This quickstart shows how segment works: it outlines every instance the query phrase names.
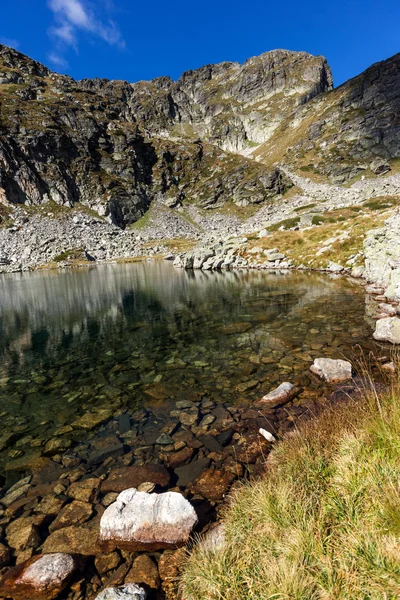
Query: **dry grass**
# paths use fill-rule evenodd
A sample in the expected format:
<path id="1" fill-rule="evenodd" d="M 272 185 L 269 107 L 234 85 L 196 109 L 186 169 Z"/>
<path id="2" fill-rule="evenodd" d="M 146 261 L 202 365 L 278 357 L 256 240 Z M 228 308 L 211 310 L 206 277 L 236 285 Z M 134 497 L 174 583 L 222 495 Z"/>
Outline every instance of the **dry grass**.
<path id="1" fill-rule="evenodd" d="M 300 433 L 279 443 L 271 455 L 270 470 L 264 479 L 246 485 L 235 494 L 225 516 L 227 543 L 225 549 L 205 552 L 197 545 L 186 563 L 181 580 L 182 597 L 186 600 L 392 600 L 400 596 L 400 384 L 382 398 L 365 394 L 362 401 L 338 408 L 306 426 Z"/>
<path id="2" fill-rule="evenodd" d="M 367 232 L 382 225 L 392 212 L 398 201 L 394 202 L 393 197 L 384 197 L 375 199 L 368 205 L 349 207 L 323 213 L 314 218 L 316 226 L 297 230 L 279 231 L 276 226 L 286 226 L 286 220 L 269 228 L 271 235 L 260 239 L 254 239 L 249 244 L 247 251 L 242 254 L 247 258 L 251 255 L 253 261 L 255 256 L 247 253 L 254 245 L 264 249 L 277 248 L 291 259 L 295 266 L 305 265 L 310 268 L 322 268 L 327 266 L 328 261 L 336 262 L 345 265 L 350 258 L 363 250 L 364 239 Z M 259 258 L 263 262 L 267 259 L 263 256 Z M 323 253 L 316 254 L 323 248 Z"/>

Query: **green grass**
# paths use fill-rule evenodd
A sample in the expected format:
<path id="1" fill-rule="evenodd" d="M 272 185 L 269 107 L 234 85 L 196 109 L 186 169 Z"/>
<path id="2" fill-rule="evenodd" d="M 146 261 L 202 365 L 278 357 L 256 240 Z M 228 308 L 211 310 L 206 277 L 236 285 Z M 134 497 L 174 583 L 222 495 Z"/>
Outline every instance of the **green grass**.
<path id="1" fill-rule="evenodd" d="M 269 232 L 274 232 L 282 228 L 285 230 L 288 230 L 293 228 L 299 225 L 300 221 L 300 217 L 293 217 L 295 218 L 290 218 L 286 219 L 274 224 L 274 225 L 268 227 Z"/>
<path id="2" fill-rule="evenodd" d="M 227 544 L 224 549 L 207 551 L 195 546 L 184 567 L 180 582 L 183 600 L 393 600 L 400 597 L 400 385 L 382 397 L 365 397 L 330 411 L 306 425 L 299 433 L 280 442 L 269 457 L 269 468 L 263 479 L 245 485 L 233 495 L 225 516 Z"/>

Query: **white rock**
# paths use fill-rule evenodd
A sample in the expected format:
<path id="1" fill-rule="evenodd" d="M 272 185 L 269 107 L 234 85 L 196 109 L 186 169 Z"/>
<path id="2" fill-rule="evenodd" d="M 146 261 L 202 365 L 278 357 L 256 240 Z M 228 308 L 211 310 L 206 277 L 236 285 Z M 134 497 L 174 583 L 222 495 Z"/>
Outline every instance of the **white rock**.
<path id="1" fill-rule="evenodd" d="M 266 430 L 260 427 L 259 432 L 267 441 L 272 442 L 276 441 L 276 439 L 271 433 Z"/>
<path id="2" fill-rule="evenodd" d="M 216 525 L 206 532 L 199 542 L 203 551 L 213 552 L 224 549 L 226 545 L 226 540 L 225 527 L 222 522 Z"/>
<path id="3" fill-rule="evenodd" d="M 346 381 L 352 378 L 352 366 L 350 362 L 344 360 L 338 359 L 337 360 L 328 358 L 316 358 L 313 364 L 310 368 L 310 371 L 327 382 L 334 383 Z"/>
<path id="4" fill-rule="evenodd" d="M 286 403 L 290 400 L 295 397 L 297 390 L 294 385 L 289 382 L 284 382 L 275 389 L 264 396 L 255 403 L 264 408 L 272 408 Z"/>
<path id="5" fill-rule="evenodd" d="M 400 344 L 400 319 L 397 317 L 387 317 L 389 318 L 379 319 L 376 323 L 376 329 L 373 335 L 374 339 L 381 341 L 386 341 L 390 342 L 394 344 Z"/>
<path id="6" fill-rule="evenodd" d="M 76 569 L 76 565 L 73 557 L 68 554 L 59 553 L 44 555 L 27 567 L 16 581 L 16 585 L 28 585 L 39 591 L 46 591 L 61 587 L 70 577 Z"/>
<path id="7" fill-rule="evenodd" d="M 146 600 L 147 594 L 144 589 L 136 585 L 131 583 L 118 587 L 110 587 L 103 590 L 100 594 L 96 596 L 95 600 Z"/>
<path id="8" fill-rule="evenodd" d="M 197 521 L 197 516 L 195 510 L 182 494 L 174 492 L 168 492 L 161 494 L 149 494 L 145 492 L 139 492 L 134 487 L 120 493 L 115 503 L 111 504 L 105 511 L 100 522 L 100 542 L 114 544 L 118 547 L 130 551 L 151 549 L 153 550 L 174 547 L 184 545 L 188 540 L 191 531 Z"/>

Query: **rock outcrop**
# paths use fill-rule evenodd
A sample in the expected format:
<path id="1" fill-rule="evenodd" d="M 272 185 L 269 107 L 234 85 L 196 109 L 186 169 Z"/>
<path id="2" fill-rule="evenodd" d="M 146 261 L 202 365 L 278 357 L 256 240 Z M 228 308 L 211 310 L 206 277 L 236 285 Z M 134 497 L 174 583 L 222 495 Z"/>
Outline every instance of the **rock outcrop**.
<path id="1" fill-rule="evenodd" d="M 400 319 L 397 317 L 390 317 L 379 319 L 376 323 L 376 329 L 373 335 L 374 339 L 381 341 L 385 341 L 390 342 L 393 344 L 400 344 Z"/>
<path id="2" fill-rule="evenodd" d="M 365 265 L 365 277 L 386 290 L 386 296 L 390 299 L 400 298 L 400 212 L 396 211 L 385 223 L 383 227 L 371 230 L 367 235 L 364 243 Z"/>
<path id="3" fill-rule="evenodd" d="M 168 492 L 161 494 L 149 494 L 132 488 L 121 492 L 116 501 L 108 507 L 101 518 L 100 527 L 100 541 L 105 549 L 111 550 L 116 547 L 130 551 L 149 550 L 156 550 L 168 548 L 174 548 L 184 545 L 188 540 L 190 533 L 197 521 L 197 516 L 193 507 L 181 494 L 174 492 Z"/>

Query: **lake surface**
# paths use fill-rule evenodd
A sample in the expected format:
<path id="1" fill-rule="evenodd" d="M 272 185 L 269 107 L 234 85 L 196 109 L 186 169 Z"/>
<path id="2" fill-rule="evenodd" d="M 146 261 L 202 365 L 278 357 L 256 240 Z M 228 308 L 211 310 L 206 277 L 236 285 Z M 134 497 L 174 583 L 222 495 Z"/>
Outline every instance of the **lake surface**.
<path id="1" fill-rule="evenodd" d="M 0 280 L 0 411 L 3 433 L 15 432 L 15 436 L 0 440 L 0 470 L 11 461 L 41 447 L 61 428 L 72 424 L 88 412 L 109 409 L 116 414 L 150 406 L 171 408 L 180 400 L 198 400 L 205 397 L 226 405 L 248 404 L 285 380 L 313 387 L 320 385 L 309 376 L 309 367 L 316 357 L 352 358 L 355 344 L 367 350 L 373 348 L 371 337 L 373 324 L 363 288 L 347 278 L 313 273 L 270 273 L 255 271 L 204 272 L 176 270 L 169 262 L 101 266 L 85 269 L 1 275 Z"/>

